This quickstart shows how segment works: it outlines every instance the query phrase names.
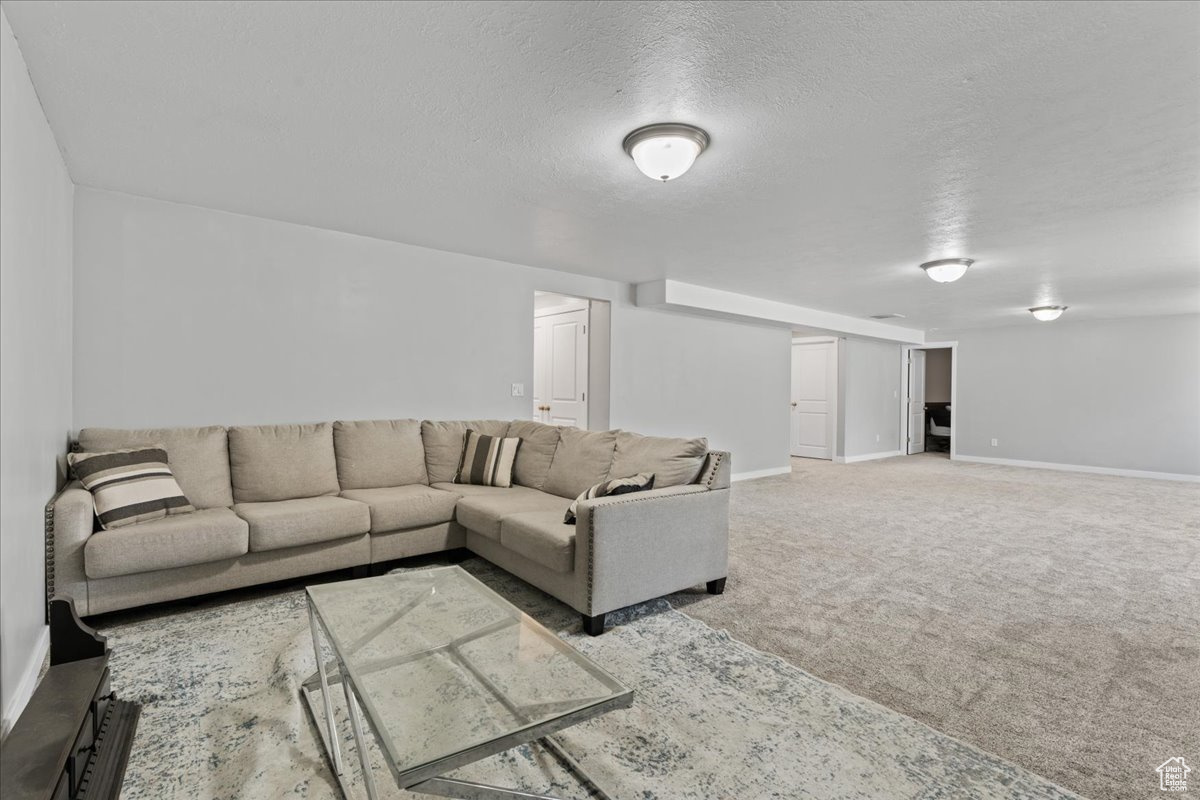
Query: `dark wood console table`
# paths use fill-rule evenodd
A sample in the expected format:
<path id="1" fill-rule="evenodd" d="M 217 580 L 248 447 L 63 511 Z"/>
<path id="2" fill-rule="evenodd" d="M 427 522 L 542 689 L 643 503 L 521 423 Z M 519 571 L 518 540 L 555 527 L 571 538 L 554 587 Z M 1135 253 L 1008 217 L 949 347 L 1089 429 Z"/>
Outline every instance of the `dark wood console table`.
<path id="1" fill-rule="evenodd" d="M 138 704 L 118 699 L 110 687 L 108 663 L 110 655 L 104 638 L 81 622 L 70 599 L 55 598 L 50 602 L 51 665 L 0 749 L 0 795 L 6 800 L 114 800 L 118 797 L 141 708 Z"/>

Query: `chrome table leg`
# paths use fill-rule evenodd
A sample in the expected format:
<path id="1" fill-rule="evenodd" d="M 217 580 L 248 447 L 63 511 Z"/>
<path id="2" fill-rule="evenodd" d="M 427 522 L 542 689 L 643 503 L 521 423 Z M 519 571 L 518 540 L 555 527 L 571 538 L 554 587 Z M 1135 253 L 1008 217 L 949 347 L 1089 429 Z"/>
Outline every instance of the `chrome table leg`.
<path id="1" fill-rule="evenodd" d="M 366 790 L 369 800 L 376 800 L 377 792 L 365 740 L 362 733 L 362 726 L 354 691 L 349 675 L 342 675 L 342 683 L 347 705 L 356 746 L 358 750 Z"/>
<path id="2" fill-rule="evenodd" d="M 441 776 L 408 787 L 409 791 L 462 800 L 558 800 L 551 796 Z M 571 772 L 588 791 L 588 796 L 605 800 L 611 800 L 610 796 L 554 738 L 546 736 L 537 741 L 549 750 L 567 770 Z"/>
<path id="3" fill-rule="evenodd" d="M 409 790 L 431 795 L 459 800 L 558 800 L 550 796 L 530 793 L 519 790 L 508 789 L 462 780 L 447 778 L 434 778 L 408 788 Z"/>
<path id="4" fill-rule="evenodd" d="M 308 606 L 310 627 L 318 669 L 322 694 L 329 747 L 335 772 L 339 777 L 343 772 L 343 768 L 333 708 L 329 690 L 329 684 L 319 636 L 315 610 L 310 599 Z M 345 683 L 345 676 L 342 676 L 342 682 Z"/>
<path id="5" fill-rule="evenodd" d="M 604 800 L 613 800 L 592 776 L 587 773 L 579 762 L 570 755 L 557 740 L 550 736 L 545 736 L 539 741 L 557 757 L 561 763 L 577 777 L 585 788 L 589 789 L 590 795 Z"/>

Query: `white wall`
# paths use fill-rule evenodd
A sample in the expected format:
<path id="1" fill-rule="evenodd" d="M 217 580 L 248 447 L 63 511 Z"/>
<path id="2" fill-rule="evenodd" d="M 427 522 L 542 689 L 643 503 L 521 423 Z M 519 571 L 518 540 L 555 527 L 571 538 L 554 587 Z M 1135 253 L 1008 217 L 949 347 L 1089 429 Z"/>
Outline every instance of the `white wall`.
<path id="1" fill-rule="evenodd" d="M 958 340 L 957 403 L 955 410 L 956 449 L 959 456 L 1009 459 L 1105 468 L 1193 475 L 1200 474 L 1200 314 L 1163 317 L 1074 322 L 1066 318 L 1049 324 L 1030 320 L 1027 326 L 957 332 L 939 332 L 938 339 Z M 998 447 L 989 446 L 992 438 L 998 439 Z"/>
<path id="2" fill-rule="evenodd" d="M 43 507 L 57 489 L 56 457 L 65 450 L 71 428 L 72 358 L 71 335 L 72 183 L 27 73 L 26 66 L 6 16 L 0 11 L 0 246 L 0 703 L 5 731 L 15 721 L 33 688 L 45 648 Z"/>
<path id="3" fill-rule="evenodd" d="M 409 416 L 432 418 L 527 418 L 529 399 L 509 396 L 513 381 L 532 385 L 532 292 L 542 290 L 611 301 L 611 425 L 645 433 L 708 436 L 713 447 L 732 450 L 736 472 L 787 467 L 789 331 L 636 308 L 627 285 L 335 232 L 80 187 L 76 194 L 75 323 L 75 426 L 133 426 L 258 423 Z"/>
<path id="4" fill-rule="evenodd" d="M 848 338 L 842 341 L 839 353 L 839 398 L 840 412 L 837 456 L 849 459 L 859 456 L 897 451 L 899 447 L 900 405 L 900 368 L 901 346 L 897 344 L 863 339 Z"/>

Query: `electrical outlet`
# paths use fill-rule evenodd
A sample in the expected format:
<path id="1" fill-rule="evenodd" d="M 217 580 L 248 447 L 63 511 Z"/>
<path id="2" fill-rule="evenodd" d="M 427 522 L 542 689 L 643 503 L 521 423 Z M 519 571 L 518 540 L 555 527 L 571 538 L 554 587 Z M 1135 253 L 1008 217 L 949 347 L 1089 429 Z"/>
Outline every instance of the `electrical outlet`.
<path id="1" fill-rule="evenodd" d="M 879 434 L 876 434 L 875 440 L 877 444 L 878 442 L 879 444 L 881 438 Z"/>
<path id="2" fill-rule="evenodd" d="M 513 383 L 511 389 L 511 395 L 514 397 L 523 397 L 525 393 L 524 387 L 524 383 Z"/>
<path id="3" fill-rule="evenodd" d="M 991 446 L 993 447 L 997 447 L 998 445 L 998 439 L 996 438 L 992 438 L 991 441 Z"/>

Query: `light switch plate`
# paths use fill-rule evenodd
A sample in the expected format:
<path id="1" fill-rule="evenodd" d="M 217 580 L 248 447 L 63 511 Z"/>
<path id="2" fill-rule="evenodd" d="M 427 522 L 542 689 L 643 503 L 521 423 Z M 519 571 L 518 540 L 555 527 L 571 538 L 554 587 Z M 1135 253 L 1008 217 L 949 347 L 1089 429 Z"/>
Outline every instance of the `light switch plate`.
<path id="1" fill-rule="evenodd" d="M 524 383 L 513 383 L 511 389 L 511 393 L 513 397 L 523 397 L 525 393 L 524 387 Z"/>

